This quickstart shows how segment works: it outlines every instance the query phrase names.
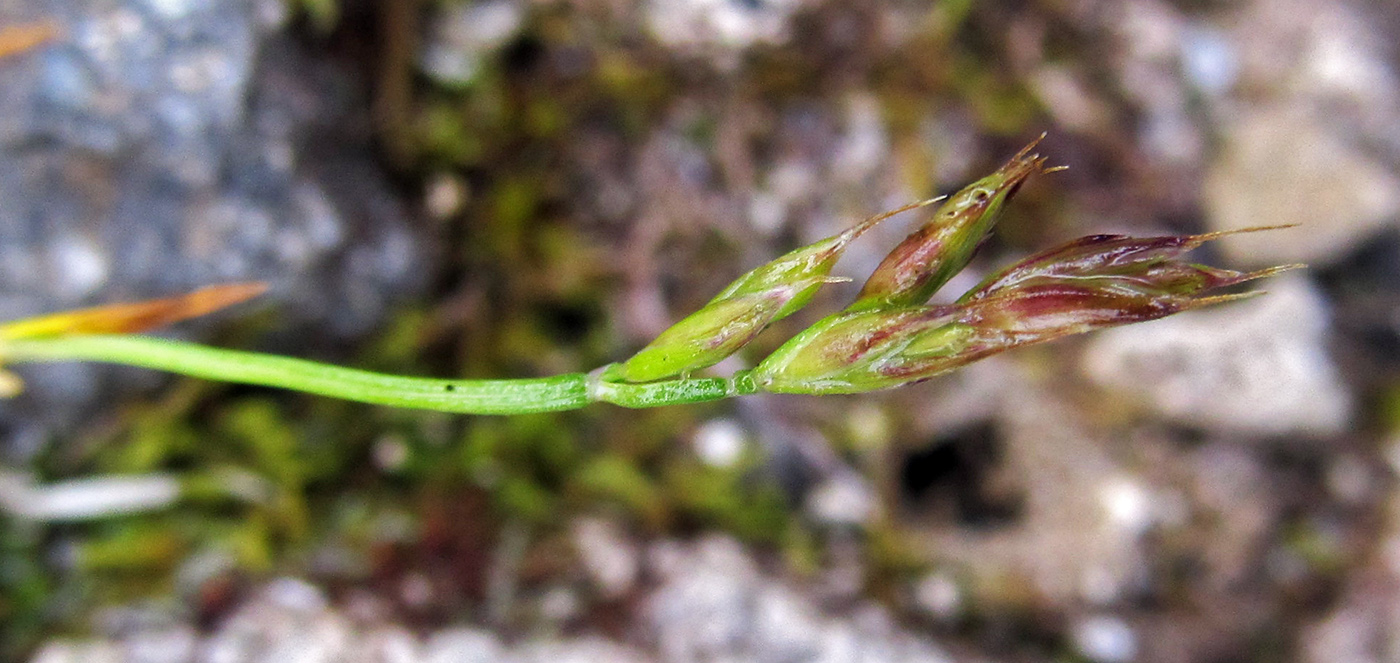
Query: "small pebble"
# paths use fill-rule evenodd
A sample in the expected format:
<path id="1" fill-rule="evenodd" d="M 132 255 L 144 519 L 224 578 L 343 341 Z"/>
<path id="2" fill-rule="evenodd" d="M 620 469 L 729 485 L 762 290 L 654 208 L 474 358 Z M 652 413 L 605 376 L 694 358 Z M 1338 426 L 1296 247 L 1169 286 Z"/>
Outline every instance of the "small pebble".
<path id="1" fill-rule="evenodd" d="M 1130 626 L 1119 618 L 1106 616 L 1091 616 L 1081 620 L 1074 626 L 1072 636 L 1079 653 L 1092 661 L 1099 663 L 1125 663 L 1136 658 L 1138 646 L 1136 634 Z"/>
<path id="2" fill-rule="evenodd" d="M 746 447 L 746 433 L 733 419 L 713 419 L 702 424 L 696 431 L 692 439 L 695 450 L 701 460 L 712 467 L 730 467 L 739 461 Z"/>

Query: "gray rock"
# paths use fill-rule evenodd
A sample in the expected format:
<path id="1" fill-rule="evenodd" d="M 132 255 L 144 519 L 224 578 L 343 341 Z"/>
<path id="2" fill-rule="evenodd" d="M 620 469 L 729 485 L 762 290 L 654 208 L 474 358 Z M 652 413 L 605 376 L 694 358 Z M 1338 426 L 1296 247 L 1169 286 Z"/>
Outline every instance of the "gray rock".
<path id="1" fill-rule="evenodd" d="M 129 663 L 185 663 L 193 660 L 199 637 L 194 628 L 182 625 L 168 628 L 156 629 L 134 633 L 123 639 L 122 646 L 125 652 L 125 660 Z"/>
<path id="2" fill-rule="evenodd" d="M 999 398 L 996 431 L 1001 460 L 994 468 L 992 480 L 1000 491 L 1017 496 L 1017 516 L 998 527 L 984 529 L 934 522 L 917 529 L 922 548 L 929 551 L 930 559 L 965 582 L 968 603 L 1005 600 L 994 595 L 1013 577 L 1017 591 L 1031 591 L 1043 600 L 1058 604 L 1113 603 L 1137 586 L 1147 562 L 1141 538 L 1146 523 L 1159 517 L 1149 509 L 1151 487 L 1114 453 L 1123 441 L 1089 425 L 1079 410 L 1060 393 L 1063 379 L 1043 377 L 1014 364 L 1004 394 Z"/>
<path id="3" fill-rule="evenodd" d="M 1308 663 L 1382 663 L 1395 660 L 1395 653 L 1400 650 L 1400 639 L 1397 635 L 1400 624 L 1400 604 L 1396 600 L 1397 578 L 1392 570 L 1373 569 L 1356 577 L 1337 603 L 1336 607 L 1322 619 L 1302 630 L 1299 660 Z"/>
<path id="4" fill-rule="evenodd" d="M 808 661 L 817 660 L 822 650 L 821 633 L 828 626 L 823 623 L 822 615 L 791 588 L 780 585 L 763 583 L 753 594 L 751 631 L 736 658 L 766 661 Z"/>
<path id="5" fill-rule="evenodd" d="M 301 663 L 326 663 L 343 660 L 354 650 L 356 637 L 347 619 L 329 607 L 319 589 L 303 581 L 287 578 L 272 582 L 251 600 L 243 605 L 203 643 L 198 658 L 201 663 L 242 663 L 254 661 L 271 660 Z"/>
<path id="6" fill-rule="evenodd" d="M 32 659 L 30 663 L 122 663 L 126 660 L 117 646 L 112 643 L 104 641 L 83 642 L 67 641 L 54 641 L 42 646 Z"/>
<path id="7" fill-rule="evenodd" d="M 790 18 L 807 0 L 776 0 L 760 2 L 748 2 L 741 0 L 649 0 L 645 3 L 647 24 L 653 36 L 668 47 L 678 52 L 713 53 L 719 55 L 732 54 L 755 45 L 783 43 L 788 38 Z"/>
<path id="8" fill-rule="evenodd" d="M 1196 89 L 1212 97 L 1218 97 L 1229 92 L 1239 80 L 1240 66 L 1238 50 L 1230 36 L 1214 26 L 1203 24 L 1194 24 L 1186 28 L 1182 36 L 1181 59 L 1186 80 Z"/>
<path id="9" fill-rule="evenodd" d="M 1138 649 L 1136 634 L 1129 625 L 1120 619 L 1108 616 L 1090 616 L 1077 621 L 1072 630 L 1073 640 L 1077 649 L 1087 659 L 1101 663 L 1126 663 L 1136 658 Z"/>
<path id="10" fill-rule="evenodd" d="M 691 549 L 682 549 L 666 543 L 652 555 L 659 559 L 658 571 L 666 577 L 663 585 L 648 598 L 644 616 L 658 641 L 658 648 L 664 660 L 677 662 L 719 660 L 741 647 L 752 623 L 753 589 L 758 576 L 754 563 L 732 539 L 715 537 L 704 540 Z"/>
<path id="11" fill-rule="evenodd" d="M 1200 547 L 1199 554 L 1204 564 L 1198 576 L 1212 587 L 1227 588 L 1243 582 L 1259 569 L 1259 552 L 1268 542 L 1278 517 L 1278 496 L 1271 492 L 1270 478 L 1258 454 L 1238 444 L 1216 443 L 1194 450 L 1186 457 L 1189 482 L 1182 486 L 1189 497 L 1190 516 L 1211 524 L 1208 537 Z"/>
<path id="12" fill-rule="evenodd" d="M 440 83 L 451 85 L 469 84 L 481 70 L 483 58 L 503 45 L 517 33 L 525 17 L 525 3 L 514 0 L 492 0 L 487 2 L 456 4 L 439 7 L 436 18 L 431 22 L 432 30 L 421 58 L 421 64 L 424 71 Z"/>
<path id="13" fill-rule="evenodd" d="M 1294 434 L 1329 435 L 1348 428 L 1352 397 L 1326 352 L 1329 313 L 1321 295 L 1304 276 L 1290 275 L 1270 281 L 1266 296 L 1212 310 L 1194 312 L 1147 324 L 1112 330 L 1094 336 L 1084 353 L 1085 372 L 1100 385 L 1128 398 L 1136 398 L 1167 419 L 1220 431 L 1256 436 Z"/>
<path id="14" fill-rule="evenodd" d="M 808 495 L 806 501 L 806 510 L 816 521 L 833 526 L 863 526 L 880 511 L 879 497 L 874 488 L 862 477 L 854 472 L 838 472 L 827 478 Z"/>
<path id="15" fill-rule="evenodd" d="M 58 23 L 62 38 L 0 64 L 6 83 L 0 93 L 0 257 L 0 320 L 89 304 L 174 294 L 217 282 L 264 279 L 274 287 L 261 305 L 277 310 L 283 348 L 305 350 L 310 341 L 349 340 L 372 330 L 389 306 L 423 282 L 426 252 L 370 156 L 369 139 L 354 120 L 364 106 L 347 74 L 299 52 L 279 31 L 277 0 L 78 0 L 0 4 L 0 25 L 43 17 Z M 98 396 L 158 383 L 150 375 L 85 367 L 25 367 L 28 395 L 0 407 L 0 424 L 23 418 L 51 423 L 67 420 Z"/>
<path id="16" fill-rule="evenodd" d="M 496 636 L 487 631 L 469 628 L 452 628 L 435 633 L 428 638 L 423 648 L 422 663 L 493 663 L 502 659 L 504 651 L 500 642 Z"/>
<path id="17" fill-rule="evenodd" d="M 1400 130 L 1400 101 L 1392 59 L 1393 38 L 1385 35 L 1371 5 L 1347 0 L 1319 4 L 1303 0 L 1238 3 L 1232 11 L 1221 15 L 1224 38 L 1238 62 L 1238 93 L 1214 99 L 1222 142 L 1206 173 L 1203 200 L 1211 229 L 1226 230 L 1263 225 L 1302 223 L 1302 230 L 1232 237 L 1222 243 L 1226 251 L 1244 265 L 1302 261 L 1317 264 L 1335 260 L 1400 217 Z"/>
<path id="18" fill-rule="evenodd" d="M 513 663 L 646 663 L 651 660 L 636 649 L 598 637 L 585 637 L 561 640 L 541 640 L 529 642 L 522 645 L 507 659 Z"/>
<path id="19" fill-rule="evenodd" d="M 1269 225 L 1299 224 L 1298 229 L 1231 236 L 1222 240 L 1222 248 L 1239 264 L 1258 266 L 1297 262 L 1321 263 L 1335 260 L 1384 227 L 1392 225 L 1400 214 L 1400 180 L 1393 168 L 1364 151 L 1355 140 L 1336 131 L 1322 116 L 1290 106 L 1271 106 L 1252 109 L 1235 121 L 1207 174 L 1204 189 L 1204 203 L 1211 230 L 1232 230 Z"/>
<path id="20" fill-rule="evenodd" d="M 640 562 L 637 547 L 614 521 L 597 518 L 588 518 L 575 521 L 572 530 L 574 547 L 584 568 L 599 591 L 605 597 L 614 598 L 622 596 L 634 587 L 640 571 Z"/>
<path id="21" fill-rule="evenodd" d="M 1183 75 L 1188 50 L 1195 46 L 1190 40 L 1191 31 L 1186 20 L 1173 4 L 1156 0 L 1142 2 L 1106 3 L 1111 9 L 1104 14 L 1109 18 L 1104 28 L 1115 33 L 1127 52 L 1113 66 L 1123 92 L 1140 111 L 1138 140 L 1147 155 L 1160 165 L 1182 166 L 1197 163 L 1204 143 L 1201 130 L 1191 113 L 1188 80 Z"/>
<path id="22" fill-rule="evenodd" d="M 950 574 L 939 572 L 932 572 L 919 579 L 912 588 L 913 604 L 926 614 L 940 620 L 951 620 L 961 615 L 964 609 L 964 591 L 956 579 Z"/>
<path id="23" fill-rule="evenodd" d="M 868 605 L 850 616 L 825 615 L 802 589 L 762 575 L 740 545 L 728 538 L 712 537 L 691 546 L 660 544 L 653 549 L 662 584 L 647 599 L 644 617 L 648 630 L 657 642 L 662 661 L 673 663 L 734 661 L 852 663 L 892 663 L 906 661 L 941 663 L 950 660 L 933 644 L 897 628 L 883 608 Z"/>
<path id="24" fill-rule="evenodd" d="M 348 663 L 418 663 L 423 660 L 422 647 L 417 637 L 405 627 L 396 625 L 377 626 L 363 634 L 346 659 Z"/>
<path id="25" fill-rule="evenodd" d="M 655 543 L 652 560 L 662 583 L 643 603 L 641 619 L 629 630 L 655 645 L 655 657 L 633 644 L 588 634 L 566 637 L 540 636 L 507 645 L 492 630 L 456 625 L 417 637 L 403 625 L 387 622 L 385 615 L 348 616 L 346 609 L 328 602 L 322 590 L 299 579 L 281 578 L 262 587 L 203 638 L 192 625 L 163 618 L 128 619 L 121 629 L 105 628 L 106 637 L 51 641 L 41 648 L 34 663 L 186 663 L 259 663 L 263 661 L 377 663 L 644 663 L 655 660 L 670 663 L 731 662 L 780 663 L 950 663 L 950 659 L 936 645 L 898 626 L 884 607 L 866 603 L 840 617 L 826 614 L 814 604 L 810 590 L 763 575 L 743 547 L 731 538 L 713 537 L 695 544 Z"/>
<path id="26" fill-rule="evenodd" d="M 308 582 L 297 578 L 286 577 L 274 580 L 263 588 L 263 599 L 272 606 L 303 615 L 313 615 L 328 609 L 328 604 L 321 590 Z"/>
<path id="27" fill-rule="evenodd" d="M 691 441 L 698 457 L 707 464 L 714 467 L 731 467 L 740 461 L 749 445 L 746 432 L 738 422 L 727 418 L 718 418 L 706 422 L 698 426 Z"/>

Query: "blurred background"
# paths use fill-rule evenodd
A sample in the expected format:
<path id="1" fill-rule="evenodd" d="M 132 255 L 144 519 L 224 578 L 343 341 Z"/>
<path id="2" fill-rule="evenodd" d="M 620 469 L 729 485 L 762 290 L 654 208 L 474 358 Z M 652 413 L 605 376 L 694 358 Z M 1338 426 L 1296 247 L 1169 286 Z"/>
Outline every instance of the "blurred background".
<path id="1" fill-rule="evenodd" d="M 748 268 L 882 210 L 961 187 L 1048 130 L 1040 151 L 1070 170 L 1031 181 L 970 268 L 945 290 L 955 294 L 992 268 L 1076 235 L 1188 233 L 1297 222 L 1301 228 L 1228 239 L 1199 251 L 1201 262 L 1240 269 L 1303 261 L 1311 267 L 1264 283 L 1265 297 L 1010 353 L 920 386 L 854 397 L 761 397 L 637 412 L 602 405 L 571 413 L 493 419 L 399 411 L 89 365 L 21 367 L 26 393 L 0 403 L 0 660 L 57 662 L 470 661 L 1364 663 L 1397 660 L 1400 622 L 1400 5 L 1386 0 L 161 0 L 0 0 L 0 319 L 187 291 L 213 282 L 268 280 L 269 296 L 170 333 L 189 339 L 425 376 L 516 377 L 585 370 L 625 357 Z M 860 280 L 913 225 L 913 214 L 887 222 L 852 248 L 837 271 Z M 855 292 L 838 285 L 723 368 L 748 365 Z"/>

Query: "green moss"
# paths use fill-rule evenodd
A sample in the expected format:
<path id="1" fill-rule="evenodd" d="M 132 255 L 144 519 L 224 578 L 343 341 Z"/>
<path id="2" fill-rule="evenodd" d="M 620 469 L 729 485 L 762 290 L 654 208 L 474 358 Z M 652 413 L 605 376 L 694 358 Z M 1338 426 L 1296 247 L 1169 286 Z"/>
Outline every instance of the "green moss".
<path id="1" fill-rule="evenodd" d="M 698 463 L 679 461 L 666 468 L 664 480 L 671 500 L 675 502 L 677 509 L 700 525 L 729 531 L 743 538 L 756 542 L 777 543 L 781 541 L 789 518 L 789 508 L 777 487 L 760 480 L 746 477 L 747 473 L 730 468 L 715 468 Z"/>
<path id="2" fill-rule="evenodd" d="M 503 478 L 492 493 L 497 504 L 506 518 L 541 524 L 552 522 L 558 515 L 557 509 L 558 501 L 557 495 L 527 476 L 514 474 Z"/>
<path id="3" fill-rule="evenodd" d="M 172 569 L 178 561 L 187 551 L 188 542 L 160 519 L 152 518 L 115 527 L 109 532 L 88 536 L 77 548 L 77 562 L 80 568 L 89 572 L 157 572 Z"/>
<path id="4" fill-rule="evenodd" d="M 47 556 L 43 544 L 42 528 L 9 517 L 0 519 L 0 660 L 20 660 L 25 649 L 44 633 L 46 622 L 53 617 L 53 609 L 48 606 L 56 587 L 50 571 L 40 562 Z"/>
<path id="5" fill-rule="evenodd" d="M 341 15 L 341 0 L 285 0 L 292 13 L 303 15 L 317 33 L 327 34 L 333 31 L 339 23 Z"/>
<path id="6" fill-rule="evenodd" d="M 618 454 L 605 454 L 594 458 L 580 467 L 570 478 L 570 493 L 581 510 L 593 510 L 597 504 L 616 504 L 654 528 L 658 528 L 665 523 L 669 515 L 669 509 L 661 490 L 645 470 L 637 465 L 634 460 Z"/>
<path id="7" fill-rule="evenodd" d="M 960 99 L 975 115 L 979 127 L 988 132 L 1010 136 L 1024 133 L 1039 114 L 1039 104 L 1020 81 L 999 70 L 987 66 L 985 62 L 975 57 L 964 55 L 955 60 L 953 80 Z"/>

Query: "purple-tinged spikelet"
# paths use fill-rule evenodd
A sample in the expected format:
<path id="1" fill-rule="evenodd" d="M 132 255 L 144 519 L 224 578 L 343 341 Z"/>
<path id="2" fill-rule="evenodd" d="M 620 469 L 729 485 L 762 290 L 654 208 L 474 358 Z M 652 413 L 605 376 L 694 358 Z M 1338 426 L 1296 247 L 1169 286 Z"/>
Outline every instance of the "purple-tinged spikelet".
<path id="1" fill-rule="evenodd" d="M 1097 329 L 1156 319 L 1194 308 L 1251 296 L 1256 293 L 1205 296 L 1210 291 L 1275 274 L 1294 265 L 1245 273 L 1191 264 L 1175 259 L 1181 254 L 1220 234 L 1145 238 L 1101 235 L 1083 238 L 1028 258 L 988 278 L 953 305 L 896 307 L 844 312 L 826 318 L 782 346 L 752 371 L 753 380 L 761 390 L 784 393 L 857 393 L 916 383 L 1002 351 Z"/>

